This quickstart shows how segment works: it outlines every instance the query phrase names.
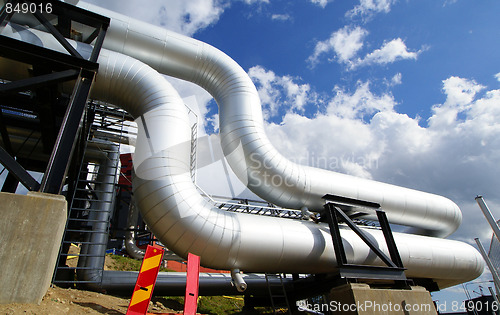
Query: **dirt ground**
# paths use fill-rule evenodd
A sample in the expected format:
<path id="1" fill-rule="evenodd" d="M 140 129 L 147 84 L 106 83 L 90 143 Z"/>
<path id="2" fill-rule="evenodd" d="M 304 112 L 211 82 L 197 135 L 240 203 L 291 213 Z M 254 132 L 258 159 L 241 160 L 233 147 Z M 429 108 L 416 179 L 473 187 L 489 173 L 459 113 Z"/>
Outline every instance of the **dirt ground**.
<path id="1" fill-rule="evenodd" d="M 0 315 L 13 314 L 54 315 L 65 314 L 126 314 L 130 299 L 121 298 L 89 291 L 70 289 L 65 289 L 57 287 L 51 287 L 45 295 L 40 305 L 28 304 L 0 304 Z M 149 312 L 154 313 L 170 313 L 174 314 L 179 312 L 165 307 L 160 301 L 156 301 L 154 297 L 152 302 L 150 303 Z M 107 256 L 105 262 L 105 270 L 111 270 L 113 266 L 113 259 Z M 67 260 L 67 265 L 71 267 L 75 267 L 77 262 L 76 256 Z M 71 247 L 69 254 L 78 254 L 79 248 L 75 247 Z"/>
<path id="2" fill-rule="evenodd" d="M 125 299 L 93 292 L 71 289 L 65 289 L 54 287 L 48 290 L 40 305 L 28 304 L 8 304 L 0 305 L 0 314 L 20 314 L 47 315 L 70 314 L 125 314 L 127 310 L 129 299 Z M 149 312 L 156 313 L 179 313 L 166 307 L 158 301 L 150 304 Z"/>

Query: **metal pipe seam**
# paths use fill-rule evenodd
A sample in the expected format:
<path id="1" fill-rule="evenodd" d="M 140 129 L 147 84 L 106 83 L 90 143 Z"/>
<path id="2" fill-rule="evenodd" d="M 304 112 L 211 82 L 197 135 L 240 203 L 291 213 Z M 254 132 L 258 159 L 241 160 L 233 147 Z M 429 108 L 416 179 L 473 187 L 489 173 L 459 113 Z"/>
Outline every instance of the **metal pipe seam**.
<path id="1" fill-rule="evenodd" d="M 187 111 L 178 94 L 158 72 L 133 58 L 109 51 L 103 50 L 99 59 L 100 68 L 91 96 L 120 106 L 135 116 L 139 126 L 134 162 L 135 166 L 134 193 L 144 218 L 155 235 L 174 252 L 185 257 L 189 251 L 202 257 L 202 265 L 218 269 L 238 269 L 248 272 L 327 273 L 336 272 L 336 267 L 332 242 L 327 225 L 310 222 L 226 212 L 214 207 L 200 195 L 191 180 L 189 164 L 190 148 L 190 126 Z M 474 248 L 461 242 L 399 233 L 395 233 L 396 242 L 409 277 L 434 279 L 441 287 L 459 283 L 475 278 L 483 271 L 482 259 Z M 350 263 L 380 265 L 381 263 L 357 236 L 352 231 L 342 228 L 341 233 Z M 381 230 L 365 229 L 383 250 L 387 252 Z M 34 31 L 48 47 L 56 47 L 51 36 Z M 0 60 L 0 75 L 8 76 L 10 74 L 1 72 L 2 64 L 9 61 Z M 78 50 L 86 51 L 84 45 L 79 44 Z"/>

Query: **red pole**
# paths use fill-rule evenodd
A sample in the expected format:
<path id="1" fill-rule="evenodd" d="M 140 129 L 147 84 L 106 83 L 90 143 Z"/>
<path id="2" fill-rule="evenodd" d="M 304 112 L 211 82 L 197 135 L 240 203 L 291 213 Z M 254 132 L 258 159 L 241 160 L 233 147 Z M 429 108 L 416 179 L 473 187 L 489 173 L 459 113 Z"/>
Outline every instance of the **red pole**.
<path id="1" fill-rule="evenodd" d="M 200 258 L 199 256 L 189 253 L 188 255 L 187 272 L 186 289 L 184 309 L 184 315 L 195 315 L 197 311 L 198 294 L 199 284 Z"/>

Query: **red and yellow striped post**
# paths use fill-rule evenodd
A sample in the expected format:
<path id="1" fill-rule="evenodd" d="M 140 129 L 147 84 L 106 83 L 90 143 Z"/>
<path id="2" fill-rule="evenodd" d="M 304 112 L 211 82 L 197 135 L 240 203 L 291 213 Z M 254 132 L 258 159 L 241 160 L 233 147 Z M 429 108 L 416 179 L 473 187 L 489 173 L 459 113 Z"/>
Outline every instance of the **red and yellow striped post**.
<path id="1" fill-rule="evenodd" d="M 126 315 L 143 315 L 147 313 L 149 304 L 154 288 L 162 259 L 163 258 L 164 250 L 160 248 L 148 245 L 141 267 L 131 300 L 130 301 Z"/>

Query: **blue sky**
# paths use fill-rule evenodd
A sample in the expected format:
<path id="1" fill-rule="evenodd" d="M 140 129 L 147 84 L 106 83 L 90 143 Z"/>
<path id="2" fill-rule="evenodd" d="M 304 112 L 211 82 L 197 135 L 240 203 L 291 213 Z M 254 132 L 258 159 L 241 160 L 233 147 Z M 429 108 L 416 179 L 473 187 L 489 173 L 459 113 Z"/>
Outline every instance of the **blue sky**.
<path id="1" fill-rule="evenodd" d="M 149 0 L 145 6 L 143 1 L 94 1 L 96 4 L 204 41 L 224 51 L 247 71 L 256 85 L 261 97 L 269 138 L 283 154 L 298 162 L 443 195 L 455 201 L 462 208 L 464 223 L 451 238 L 471 243 L 478 236 L 487 248 L 492 233 L 473 198 L 482 193 L 496 218 L 500 218 L 500 61 L 497 54 L 500 49 L 500 2 L 491 0 L 478 1 L 466 0 L 297 0 L 293 1 L 271 0 Z M 182 96 L 197 107 L 204 123 L 200 133 L 216 147 L 217 140 L 217 106 L 206 92 L 192 85 L 172 80 Z M 213 185 L 214 173 L 199 171 L 200 185 L 214 193 L 225 194 L 217 189 L 225 185 Z M 461 286 L 436 294 L 435 298 L 448 302 L 465 298 Z M 488 273 L 478 280 L 490 280 Z M 468 285 L 471 292 L 476 287 Z"/>

